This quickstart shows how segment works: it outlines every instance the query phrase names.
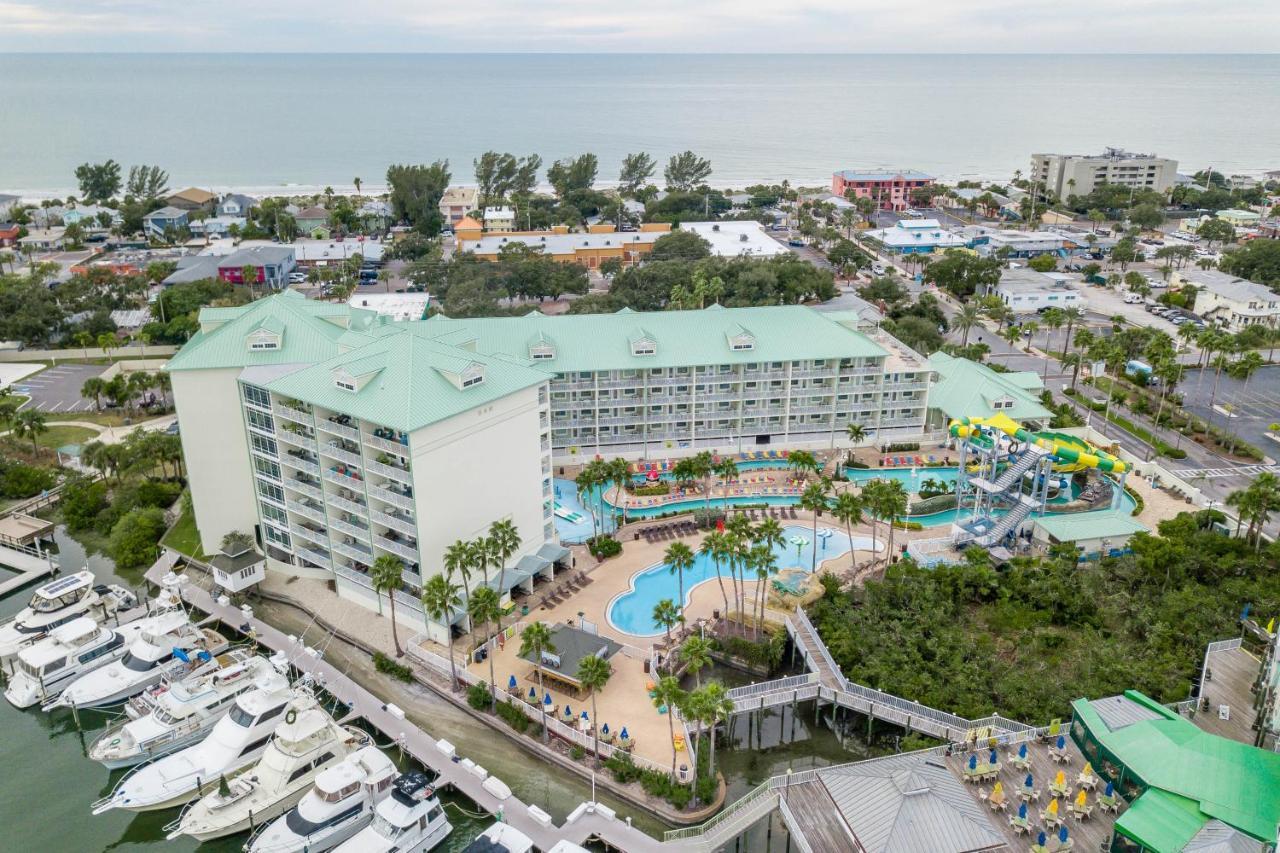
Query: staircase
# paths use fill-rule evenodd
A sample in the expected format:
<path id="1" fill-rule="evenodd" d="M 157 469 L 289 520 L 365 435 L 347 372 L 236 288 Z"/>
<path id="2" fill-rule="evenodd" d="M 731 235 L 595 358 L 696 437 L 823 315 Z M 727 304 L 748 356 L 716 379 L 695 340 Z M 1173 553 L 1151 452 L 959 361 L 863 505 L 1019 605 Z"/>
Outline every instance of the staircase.
<path id="1" fill-rule="evenodd" d="M 1000 543 L 1007 534 L 1018 527 L 1038 505 L 1035 499 L 1027 495 L 1019 494 L 1017 501 L 1004 516 L 999 519 L 990 530 L 974 538 L 973 543 L 986 548 L 992 547 Z"/>

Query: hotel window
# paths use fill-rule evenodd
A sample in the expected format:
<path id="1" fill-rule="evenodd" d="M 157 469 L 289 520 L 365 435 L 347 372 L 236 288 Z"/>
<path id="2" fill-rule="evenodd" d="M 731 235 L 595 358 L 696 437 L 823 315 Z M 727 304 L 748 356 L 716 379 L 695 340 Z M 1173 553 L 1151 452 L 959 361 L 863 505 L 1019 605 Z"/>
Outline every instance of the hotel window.
<path id="1" fill-rule="evenodd" d="M 548 346 L 539 346 L 531 349 L 531 358 L 534 360 L 549 360 L 554 359 L 555 355 L 554 349 Z"/>
<path id="2" fill-rule="evenodd" d="M 269 540 L 286 548 L 291 547 L 291 541 L 288 534 L 277 530 L 269 525 L 264 525 L 263 529 L 265 537 Z"/>
<path id="3" fill-rule="evenodd" d="M 252 448 L 256 451 L 272 457 L 278 456 L 278 448 L 275 440 L 254 433 L 250 433 L 251 444 Z"/>
<path id="4" fill-rule="evenodd" d="M 242 385 L 243 396 L 246 401 L 261 408 L 270 409 L 271 407 L 269 394 L 263 389 L 250 385 Z"/>
<path id="5" fill-rule="evenodd" d="M 462 379 L 461 387 L 466 388 L 482 383 L 484 379 L 483 373 Z"/>
<path id="6" fill-rule="evenodd" d="M 346 378 L 335 378 L 335 386 L 340 389 L 352 392 L 358 391 L 357 386 L 354 381 Z"/>
<path id="7" fill-rule="evenodd" d="M 284 504 L 284 494 L 282 489 L 278 486 L 266 482 L 262 480 L 256 480 L 257 490 L 262 497 L 280 504 Z"/>
<path id="8" fill-rule="evenodd" d="M 259 474 L 270 478 L 277 481 L 282 480 L 281 470 L 278 464 L 269 460 L 254 455 L 253 460 L 255 469 Z"/>
<path id="9" fill-rule="evenodd" d="M 287 525 L 287 516 L 284 510 L 265 502 L 260 501 L 259 505 L 261 513 L 264 519 L 270 520 L 283 525 Z"/>
<path id="10" fill-rule="evenodd" d="M 274 422 L 272 416 L 257 411 L 249 408 L 246 412 L 248 422 L 253 427 L 269 433 L 274 433 Z"/>

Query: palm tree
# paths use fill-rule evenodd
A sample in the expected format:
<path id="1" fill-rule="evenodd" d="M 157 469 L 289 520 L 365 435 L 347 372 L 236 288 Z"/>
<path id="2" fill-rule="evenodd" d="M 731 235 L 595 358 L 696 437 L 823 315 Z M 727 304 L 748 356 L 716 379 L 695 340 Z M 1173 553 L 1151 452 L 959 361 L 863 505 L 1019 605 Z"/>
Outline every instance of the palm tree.
<path id="1" fill-rule="evenodd" d="M 883 502 L 883 494 L 887 480 L 869 480 L 863 487 L 859 496 L 863 509 L 871 516 L 872 552 L 873 560 L 877 559 L 878 550 L 877 525 L 879 518 L 877 510 L 878 505 Z"/>
<path id="2" fill-rule="evenodd" d="M 451 683 L 455 688 L 458 683 L 455 659 L 453 651 L 453 630 L 450 622 L 453 612 L 460 606 L 459 587 L 443 574 L 435 574 L 427 581 L 423 588 L 421 598 L 426 615 L 439 624 L 443 625 L 447 636 L 448 651 L 451 670 Z"/>
<path id="3" fill-rule="evenodd" d="M 1071 338 L 1072 329 L 1084 319 L 1084 313 L 1079 307 L 1069 307 L 1071 308 L 1060 309 L 1060 317 L 1065 325 L 1065 333 L 1063 342 L 1062 355 L 1065 356 L 1068 342 Z"/>
<path id="4" fill-rule="evenodd" d="M 404 565 L 400 559 L 391 555 L 383 554 L 376 558 L 371 568 L 370 579 L 376 593 L 386 593 L 390 602 L 393 642 L 397 658 L 402 656 L 403 652 L 398 641 L 395 613 L 395 600 L 394 591 L 398 590 L 402 584 Z"/>
<path id="5" fill-rule="evenodd" d="M 163 407 L 168 408 L 167 393 L 171 390 L 172 384 L 170 374 L 163 370 L 158 370 L 152 376 L 152 387 L 161 393 Z"/>
<path id="6" fill-rule="evenodd" d="M 603 689 L 612 675 L 612 670 L 608 661 L 595 655 L 590 655 L 580 660 L 576 674 L 577 679 L 581 685 L 589 691 L 592 705 L 591 722 L 594 738 L 594 765 L 599 768 L 599 722 L 597 716 L 596 695 L 597 691 Z"/>
<path id="7" fill-rule="evenodd" d="M 806 487 L 800 498 L 799 504 L 802 509 L 813 513 L 813 524 L 812 559 L 811 572 L 816 572 L 816 563 L 817 541 L 816 531 L 819 513 L 828 507 L 827 493 L 830 485 L 823 479 Z"/>
<path id="8" fill-rule="evenodd" d="M 592 539 L 598 538 L 597 518 L 595 513 L 590 507 L 590 501 L 593 491 L 604 484 L 598 479 L 599 468 L 595 466 L 594 461 L 583 466 L 575 479 L 575 485 L 580 503 L 587 508 L 592 520 Z"/>
<path id="9" fill-rule="evenodd" d="M 104 354 L 109 357 L 111 350 L 115 348 L 118 342 L 116 337 L 113 333 L 107 332 L 102 332 L 97 336 L 96 341 L 98 347 L 101 348 Z"/>
<path id="10" fill-rule="evenodd" d="M 468 543 L 472 567 L 479 569 L 482 582 L 476 586 L 487 584 L 489 580 L 487 572 L 494 559 L 490 544 L 487 538 L 482 537 Z"/>
<path id="11" fill-rule="evenodd" d="M 38 443 L 38 436 L 48 431 L 45 413 L 32 409 L 26 409 L 16 412 L 12 418 L 12 431 L 17 438 L 30 438 L 33 446 L 33 456 L 38 455 L 39 450 Z"/>
<path id="12" fill-rule="evenodd" d="M 711 663 L 711 643 L 703 637 L 695 635 L 688 638 L 684 643 L 679 652 L 680 659 L 695 676 L 697 687 L 701 689 L 700 671 Z"/>
<path id="13" fill-rule="evenodd" d="M 1085 362 L 1085 356 L 1080 352 L 1075 351 L 1067 353 L 1061 360 L 1064 367 L 1070 367 L 1072 370 L 1072 380 L 1070 386 L 1073 391 L 1076 387 L 1079 373 L 1081 368 Z"/>
<path id="14" fill-rule="evenodd" d="M 816 473 L 822 468 L 814 455 L 810 452 L 801 450 L 791 452 L 788 457 L 788 467 L 796 471 L 802 480 L 810 473 Z"/>
<path id="15" fill-rule="evenodd" d="M 496 623 L 501 631 L 500 620 L 502 610 L 498 592 L 486 585 L 476 590 L 469 603 L 469 615 L 473 621 L 481 624 L 487 627 Z M 496 708 L 496 687 L 494 671 L 494 654 L 487 654 L 490 674 L 489 687 L 491 699 L 491 710 Z M 486 643 L 493 637 L 491 632 L 485 638 Z"/>
<path id="16" fill-rule="evenodd" d="M 843 492 L 836 496 L 832 511 L 833 516 L 845 525 L 847 535 L 852 543 L 852 526 L 863 521 L 862 504 L 858 497 L 850 492 Z M 855 549 L 850 547 L 851 568 L 856 566 Z"/>
<path id="17" fill-rule="evenodd" d="M 729 612 L 729 602 L 720 571 L 721 561 L 727 555 L 729 544 L 724 534 L 717 531 L 712 531 L 705 536 L 700 549 L 700 553 L 710 558 L 716 566 L 716 575 L 724 603 L 726 620 Z"/>
<path id="18" fill-rule="evenodd" d="M 683 704 L 685 693 L 680 687 L 676 678 L 672 676 L 662 676 L 656 684 L 652 700 L 654 707 L 659 709 L 666 708 L 670 734 L 670 742 L 674 745 L 674 710 Z M 674 780 L 676 776 L 676 755 L 673 747 L 671 776 Z"/>
<path id="19" fill-rule="evenodd" d="M 618 502 L 622 509 L 622 524 L 627 524 L 627 503 L 624 498 L 625 494 L 625 488 L 631 481 L 631 472 L 629 464 L 625 459 L 618 457 L 603 464 L 602 469 L 608 483 L 617 489 Z"/>
<path id="20" fill-rule="evenodd" d="M 970 301 L 965 303 L 952 320 L 953 326 L 962 331 L 962 347 L 966 346 L 971 329 L 980 324 L 981 316 L 981 308 L 976 302 Z"/>
<path id="21" fill-rule="evenodd" d="M 355 188 L 357 197 L 360 193 L 363 182 L 360 177 L 354 177 L 353 180 L 353 184 Z"/>
<path id="22" fill-rule="evenodd" d="M 1052 333 L 1063 327 L 1066 323 L 1066 319 L 1061 308 L 1054 307 L 1046 310 L 1042 318 L 1044 326 L 1050 330 L 1050 333 L 1046 340 L 1046 351 L 1049 347 L 1049 341 L 1052 337 Z M 1065 358 L 1065 349 L 1070 337 L 1069 329 L 1063 339 L 1063 355 Z"/>
<path id="23" fill-rule="evenodd" d="M 443 559 L 443 563 L 447 577 L 451 579 L 456 575 L 460 576 L 462 581 L 460 589 L 463 597 L 464 608 L 469 614 L 469 592 L 472 563 L 472 550 L 469 543 L 464 540 L 458 540 L 445 548 Z"/>
<path id="24" fill-rule="evenodd" d="M 100 377 L 97 376 L 86 379 L 82 385 L 81 391 L 82 397 L 93 397 L 96 411 L 101 412 L 101 395 L 105 393 L 107 383 Z"/>
<path id="25" fill-rule="evenodd" d="M 82 330 L 75 333 L 72 337 L 73 342 L 78 346 L 82 346 L 83 356 L 86 361 L 88 360 L 87 347 L 94 342 L 93 336 L 87 332 Z"/>
<path id="26" fill-rule="evenodd" d="M 756 632 L 758 640 L 764 620 L 764 615 L 768 577 L 777 570 L 777 558 L 772 546 L 762 541 L 756 541 L 749 549 L 747 557 L 747 565 L 754 568 L 757 580 L 756 598 L 758 602 Z"/>
<path id="27" fill-rule="evenodd" d="M 498 591 L 500 595 L 506 591 L 505 582 L 505 571 L 507 562 L 519 549 L 522 541 L 517 528 L 509 518 L 492 523 L 489 530 L 488 543 L 488 550 L 497 562 L 500 569 Z M 502 630 L 501 619 L 501 611 L 499 607 L 499 612 L 496 620 L 499 632 Z"/>
<path id="28" fill-rule="evenodd" d="M 652 613 L 653 621 L 663 626 L 666 633 L 667 645 L 669 649 L 672 643 L 671 628 L 680 622 L 682 618 L 680 608 L 670 599 L 662 599 L 655 604 Z"/>
<path id="29" fill-rule="evenodd" d="M 745 559 L 748 547 L 748 543 L 752 536 L 752 526 L 749 519 L 744 514 L 736 514 L 726 524 L 727 554 L 734 586 L 734 598 L 739 612 L 745 616 L 744 598 L 745 588 Z"/>
<path id="30" fill-rule="evenodd" d="M 712 455 L 707 451 L 702 451 L 690 458 L 691 465 L 697 479 L 703 480 L 704 507 L 709 513 L 710 505 L 710 479 L 715 471 Z"/>
<path id="31" fill-rule="evenodd" d="M 532 660 L 537 674 L 539 699 L 538 704 L 541 710 L 543 739 L 545 744 L 549 738 L 546 725 L 546 716 L 545 703 L 540 700 L 544 693 L 543 682 L 543 654 L 556 652 L 549 626 L 542 622 L 535 622 L 525 628 L 521 635 L 521 643 L 518 653 L 520 657 Z"/>
<path id="32" fill-rule="evenodd" d="M 856 422 L 849 422 L 846 426 L 846 434 L 851 443 L 856 446 L 864 440 L 866 436 L 866 430 L 863 425 Z"/>
<path id="33" fill-rule="evenodd" d="M 1280 478 L 1269 472 L 1264 472 L 1257 475 L 1246 489 L 1234 492 L 1227 498 L 1227 503 L 1237 508 L 1238 514 L 1237 535 L 1240 521 L 1247 522 L 1246 539 L 1254 543 L 1257 549 L 1261 549 L 1262 538 L 1261 534 L 1269 520 L 1271 512 L 1280 510 Z"/>
<path id="34" fill-rule="evenodd" d="M 707 716 L 706 720 L 709 724 L 709 775 L 714 779 L 715 771 L 715 733 L 718 723 L 727 719 L 734 712 L 734 703 L 729 697 L 723 685 L 719 682 L 711 682 L 703 690 L 703 701 Z"/>
<path id="35" fill-rule="evenodd" d="M 889 561 L 892 561 L 896 520 L 900 517 L 905 515 L 908 509 L 908 496 L 902 483 L 896 480 L 886 481 L 879 505 L 874 511 L 889 524 L 888 545 Z"/>
<path id="36" fill-rule="evenodd" d="M 683 610 L 686 604 L 684 591 L 683 578 L 684 571 L 692 568 L 695 562 L 695 554 L 685 542 L 677 541 L 667 547 L 664 557 L 664 562 L 669 567 L 669 571 L 677 574 L 679 592 L 678 609 Z"/>
<path id="37" fill-rule="evenodd" d="M 723 493 L 727 499 L 729 482 L 737 477 L 738 473 L 738 467 L 736 461 L 730 457 L 724 457 L 714 465 L 714 471 L 722 480 Z"/>

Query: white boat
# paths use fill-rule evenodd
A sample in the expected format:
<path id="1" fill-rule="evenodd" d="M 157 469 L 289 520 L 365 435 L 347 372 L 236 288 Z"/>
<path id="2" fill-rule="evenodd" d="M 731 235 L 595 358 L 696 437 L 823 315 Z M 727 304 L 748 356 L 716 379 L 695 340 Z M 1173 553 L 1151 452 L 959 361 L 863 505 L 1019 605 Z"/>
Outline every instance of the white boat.
<path id="1" fill-rule="evenodd" d="M 0 661 L 5 662 L 7 671 L 12 671 L 18 651 L 47 636 L 51 630 L 80 617 L 90 617 L 102 623 L 113 613 L 135 607 L 137 603 L 134 594 L 120 585 L 94 585 L 94 574 L 86 570 L 56 578 L 37 587 L 27 606 L 15 616 L 0 625 Z"/>
<path id="2" fill-rule="evenodd" d="M 237 696 L 270 682 L 276 671 L 270 661 L 245 649 L 237 649 L 216 657 L 216 669 L 175 682 L 160 685 L 131 700 L 126 707 L 127 719 L 107 729 L 90 746 L 89 757 L 110 769 L 132 766 L 184 748 L 203 739 L 229 709 Z"/>
<path id="3" fill-rule="evenodd" d="M 194 745 L 136 767 L 120 780 L 109 796 L 95 803 L 92 810 L 95 815 L 114 809 L 134 811 L 151 811 L 181 805 L 217 786 L 220 777 L 233 773 L 251 764 L 261 756 L 295 692 L 284 675 L 274 671 L 248 691 L 236 697 L 229 712 L 216 723 L 206 738 Z"/>
<path id="4" fill-rule="evenodd" d="M 104 627 L 90 617 L 81 616 L 55 628 L 41 640 L 20 650 L 15 659 L 16 665 L 4 693 L 6 699 L 17 708 L 25 708 L 54 699 L 69 685 L 84 674 L 121 658 L 139 629 L 112 629 Z"/>
<path id="5" fill-rule="evenodd" d="M 293 809 L 260 829 L 244 848 L 247 853 L 322 853 L 335 847 L 360 831 L 372 821 L 377 804 L 390 795 L 397 770 L 391 760 L 374 746 L 362 748 L 318 775 L 312 787 Z"/>
<path id="6" fill-rule="evenodd" d="M 499 821 L 491 825 L 464 849 L 464 853 L 532 853 L 534 845 L 531 839 L 511 825 Z"/>
<path id="7" fill-rule="evenodd" d="M 432 780 L 423 772 L 411 771 L 402 775 L 395 781 L 391 795 L 378 804 L 371 824 L 336 849 L 337 853 L 425 853 L 440 844 L 453 831 L 443 807 L 436 794 Z"/>
<path id="8" fill-rule="evenodd" d="M 60 707 L 95 708 L 116 705 L 166 679 L 177 680 L 200 671 L 215 669 L 213 657 L 227 646 L 226 640 L 211 629 L 201 629 L 193 625 L 185 612 L 177 610 L 146 620 L 151 626 L 134 639 L 121 659 L 81 676 L 65 688 L 57 699 L 44 705 L 45 711 Z"/>
<path id="9" fill-rule="evenodd" d="M 186 834 L 202 842 L 249 830 L 288 811 L 304 796 L 320 773 L 340 762 L 357 750 L 372 743 L 371 736 L 357 728 L 340 726 L 322 707 L 310 691 L 304 691 L 291 702 L 284 717 L 259 760 L 230 778 L 220 778 L 212 791 L 186 807 L 178 820 L 166 826 L 169 841 Z"/>

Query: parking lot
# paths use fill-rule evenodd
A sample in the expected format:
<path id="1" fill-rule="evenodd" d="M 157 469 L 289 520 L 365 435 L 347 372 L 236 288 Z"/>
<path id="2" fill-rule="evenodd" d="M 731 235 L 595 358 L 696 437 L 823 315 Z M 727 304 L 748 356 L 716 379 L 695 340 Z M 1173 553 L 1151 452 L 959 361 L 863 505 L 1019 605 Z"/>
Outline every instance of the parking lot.
<path id="1" fill-rule="evenodd" d="M 15 393 L 31 396 L 31 401 L 27 406 L 43 412 L 54 413 L 90 411 L 95 408 L 94 401 L 81 396 L 81 388 L 85 380 L 102 374 L 107 368 L 100 365 L 64 364 L 46 369 L 14 384 Z"/>

